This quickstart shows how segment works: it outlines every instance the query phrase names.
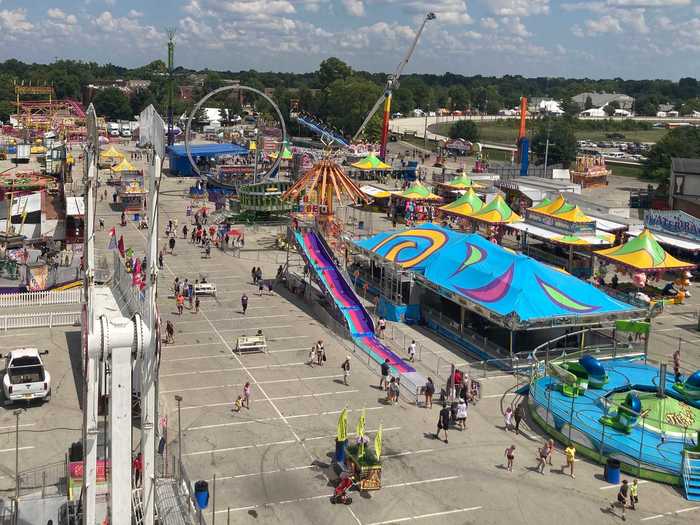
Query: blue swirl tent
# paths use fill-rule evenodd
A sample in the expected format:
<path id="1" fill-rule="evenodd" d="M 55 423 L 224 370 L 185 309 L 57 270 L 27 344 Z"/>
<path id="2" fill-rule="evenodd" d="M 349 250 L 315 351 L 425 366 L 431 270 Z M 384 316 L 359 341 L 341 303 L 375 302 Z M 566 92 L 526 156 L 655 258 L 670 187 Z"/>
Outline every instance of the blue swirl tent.
<path id="1" fill-rule="evenodd" d="M 512 330 L 523 329 L 540 324 L 551 325 L 553 318 L 585 318 L 587 323 L 603 316 L 607 321 L 620 317 L 639 317 L 641 313 L 632 306 L 609 296 L 595 287 L 563 271 L 535 260 L 523 254 L 494 244 L 477 234 L 464 234 L 432 224 L 427 224 L 416 228 L 382 233 L 355 243 L 366 255 L 381 257 L 415 273 L 418 281 L 425 281 L 426 285 L 441 295 L 485 316 Z"/>

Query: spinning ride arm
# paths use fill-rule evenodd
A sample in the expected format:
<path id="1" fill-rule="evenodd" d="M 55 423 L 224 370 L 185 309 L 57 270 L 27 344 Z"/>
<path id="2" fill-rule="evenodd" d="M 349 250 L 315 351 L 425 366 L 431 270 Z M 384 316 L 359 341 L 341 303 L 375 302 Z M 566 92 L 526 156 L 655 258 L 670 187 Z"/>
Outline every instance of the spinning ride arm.
<path id="1" fill-rule="evenodd" d="M 380 156 L 383 161 L 385 159 L 389 125 L 389 120 L 391 109 L 391 102 L 393 90 L 399 88 L 399 80 L 405 67 L 408 63 L 413 54 L 427 22 L 436 18 L 435 13 L 429 12 L 426 15 L 421 25 L 418 30 L 410 48 L 402 60 L 398 65 L 394 73 L 388 77 L 384 92 L 380 97 L 372 108 L 356 133 L 353 137 L 353 143 L 360 136 L 371 119 L 378 110 L 382 103 L 384 104 L 384 111 L 382 128 Z"/>

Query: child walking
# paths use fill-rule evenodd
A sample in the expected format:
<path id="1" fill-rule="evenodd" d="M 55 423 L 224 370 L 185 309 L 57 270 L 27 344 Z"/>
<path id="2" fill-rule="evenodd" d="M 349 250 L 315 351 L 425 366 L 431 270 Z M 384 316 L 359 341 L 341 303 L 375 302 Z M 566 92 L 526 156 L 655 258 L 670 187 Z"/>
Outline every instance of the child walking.
<path id="1" fill-rule="evenodd" d="M 516 447 L 513 443 L 511 446 L 506 449 L 505 450 L 505 454 L 504 454 L 507 460 L 507 464 L 506 467 L 509 472 L 512 472 L 513 462 L 515 458 L 515 451 Z"/>

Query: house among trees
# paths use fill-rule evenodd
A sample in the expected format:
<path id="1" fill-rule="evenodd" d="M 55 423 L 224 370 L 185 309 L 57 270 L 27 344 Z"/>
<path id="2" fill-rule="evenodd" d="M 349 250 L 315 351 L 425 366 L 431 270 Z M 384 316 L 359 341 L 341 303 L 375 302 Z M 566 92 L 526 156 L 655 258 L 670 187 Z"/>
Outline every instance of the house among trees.
<path id="1" fill-rule="evenodd" d="M 580 106 L 584 110 L 595 108 L 602 108 L 609 105 L 627 111 L 632 112 L 635 100 L 634 98 L 624 94 L 614 93 L 604 93 L 584 92 L 572 97 L 572 100 Z"/>

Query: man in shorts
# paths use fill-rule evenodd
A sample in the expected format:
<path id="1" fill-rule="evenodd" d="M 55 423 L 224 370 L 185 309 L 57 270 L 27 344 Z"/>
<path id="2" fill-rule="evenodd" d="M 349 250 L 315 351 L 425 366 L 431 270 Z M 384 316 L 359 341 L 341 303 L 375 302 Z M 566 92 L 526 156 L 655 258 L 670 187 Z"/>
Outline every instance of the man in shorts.
<path id="1" fill-rule="evenodd" d="M 446 404 L 442 404 L 444 405 L 440 411 L 438 420 L 437 425 L 437 432 L 435 435 L 436 439 L 439 439 L 440 431 L 443 430 L 445 435 L 445 443 L 448 444 L 448 430 L 450 422 L 450 411 Z"/>
<path id="2" fill-rule="evenodd" d="M 616 506 L 621 507 L 621 519 L 625 522 L 626 518 L 625 514 L 628 494 L 629 490 L 629 486 L 628 481 L 624 479 L 620 487 L 619 491 L 617 495 L 617 501 L 611 502 L 610 504 L 610 508 L 613 512 Z"/>
<path id="3" fill-rule="evenodd" d="M 388 386 L 388 379 L 390 368 L 388 359 L 384 359 L 386 360 L 381 364 L 381 378 L 379 388 L 385 390 Z"/>

